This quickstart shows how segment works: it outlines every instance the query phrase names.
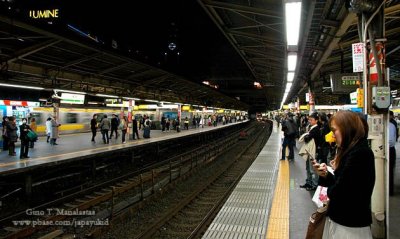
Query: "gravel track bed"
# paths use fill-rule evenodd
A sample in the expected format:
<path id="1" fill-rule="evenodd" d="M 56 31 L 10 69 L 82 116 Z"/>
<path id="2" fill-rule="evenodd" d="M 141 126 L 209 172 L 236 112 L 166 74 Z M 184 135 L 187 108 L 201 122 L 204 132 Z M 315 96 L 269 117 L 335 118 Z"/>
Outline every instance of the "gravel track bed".
<path id="1" fill-rule="evenodd" d="M 182 203 L 188 195 L 191 195 L 195 189 L 201 187 L 205 183 L 219 171 L 224 168 L 243 150 L 250 140 L 239 141 L 239 142 L 227 152 L 221 155 L 217 159 L 201 168 L 194 170 L 192 175 L 175 186 L 176 187 L 164 193 L 160 197 L 147 203 L 144 207 L 137 211 L 131 216 L 118 224 L 114 224 L 110 230 L 101 238 L 135 238 L 143 232 L 150 225 L 156 221 L 172 208 Z M 232 164 L 232 167 L 213 183 L 185 208 L 179 212 L 165 224 L 160 227 L 156 234 L 151 238 L 186 238 L 201 221 L 209 211 L 222 196 L 231 184 L 240 176 L 242 171 L 248 168 L 253 160 L 258 154 L 261 148 L 266 143 L 266 129 L 263 129 L 263 125 L 258 125 L 256 132 L 263 132 L 262 137 L 258 137 L 256 141 L 239 160 Z"/>

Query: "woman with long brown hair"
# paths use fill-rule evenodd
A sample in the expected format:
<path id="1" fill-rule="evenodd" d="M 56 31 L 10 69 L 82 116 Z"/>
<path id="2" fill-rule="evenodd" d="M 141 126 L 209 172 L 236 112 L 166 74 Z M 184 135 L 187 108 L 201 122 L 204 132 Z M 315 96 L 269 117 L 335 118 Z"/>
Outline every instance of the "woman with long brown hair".
<path id="1" fill-rule="evenodd" d="M 367 138 L 368 132 L 368 126 L 365 120 L 359 114 L 348 111 L 339 111 L 334 115 L 330 121 L 330 127 L 333 132 L 337 146 L 337 153 L 335 158 L 331 164 L 334 170 L 334 174 L 328 172 L 327 165 L 314 162 L 314 170 L 319 174 L 319 185 L 328 187 L 328 192 L 329 202 L 323 237 L 327 239 L 334 238 L 359 238 L 361 239 L 372 238 L 370 227 L 372 222 L 371 213 L 371 198 L 375 180 L 374 155 L 368 144 Z"/>

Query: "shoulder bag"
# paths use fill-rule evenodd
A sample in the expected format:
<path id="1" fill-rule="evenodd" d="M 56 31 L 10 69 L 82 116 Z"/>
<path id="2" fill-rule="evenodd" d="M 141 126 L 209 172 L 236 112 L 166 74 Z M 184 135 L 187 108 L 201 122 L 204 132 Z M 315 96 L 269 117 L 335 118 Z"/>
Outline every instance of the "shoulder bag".
<path id="1" fill-rule="evenodd" d="M 327 210 L 328 206 L 327 205 L 325 206 L 317 209 L 315 213 L 312 214 L 309 220 L 308 228 L 306 236 L 306 239 L 322 239 L 326 217 Z"/>

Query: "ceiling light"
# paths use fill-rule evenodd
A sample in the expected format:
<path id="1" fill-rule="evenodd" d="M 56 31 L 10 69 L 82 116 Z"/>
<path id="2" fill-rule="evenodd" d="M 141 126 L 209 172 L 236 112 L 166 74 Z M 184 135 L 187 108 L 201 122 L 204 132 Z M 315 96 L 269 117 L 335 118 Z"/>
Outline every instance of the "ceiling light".
<path id="1" fill-rule="evenodd" d="M 27 89 L 40 90 L 44 90 L 44 88 L 40 87 L 28 86 L 22 85 L 18 85 L 8 84 L 0 83 L 0 86 L 9 87 L 20 88 Z"/>
<path id="2" fill-rule="evenodd" d="M 121 97 L 113 95 L 101 94 L 97 94 L 95 95 L 101 97 L 115 98 L 119 98 Z"/>
<path id="3" fill-rule="evenodd" d="M 141 100 L 139 98 L 125 97 L 123 97 L 123 99 L 130 100 Z"/>
<path id="4" fill-rule="evenodd" d="M 80 94 L 86 94 L 86 92 L 74 91 L 70 90 L 56 89 L 52 89 L 56 92 L 63 92 L 67 93 Z"/>
<path id="5" fill-rule="evenodd" d="M 295 71 L 297 62 L 297 54 L 294 54 L 292 53 L 288 55 L 288 71 Z"/>
<path id="6" fill-rule="evenodd" d="M 301 14 L 301 2 L 289 2 L 285 4 L 285 9 L 286 27 L 287 45 L 291 46 L 292 45 L 296 46 L 298 43 L 300 26 Z"/>
<path id="7" fill-rule="evenodd" d="M 286 84 L 286 89 L 290 89 L 293 83 L 289 82 Z"/>
<path id="8" fill-rule="evenodd" d="M 288 72 L 287 75 L 287 82 L 293 82 L 294 76 L 294 72 Z"/>
<path id="9" fill-rule="evenodd" d="M 160 101 L 154 100 L 150 100 L 146 99 L 143 101 L 149 102 L 158 103 Z"/>

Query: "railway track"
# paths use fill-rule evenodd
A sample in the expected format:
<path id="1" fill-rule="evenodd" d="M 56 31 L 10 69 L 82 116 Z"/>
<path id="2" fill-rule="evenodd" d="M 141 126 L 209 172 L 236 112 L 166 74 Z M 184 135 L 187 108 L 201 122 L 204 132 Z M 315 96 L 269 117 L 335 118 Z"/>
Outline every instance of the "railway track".
<path id="1" fill-rule="evenodd" d="M 21 212 L 0 220 L 2 227 L 0 231 L 0 238 L 26 238 L 31 236 L 47 238 L 56 238 L 62 235 L 66 238 L 69 234 L 74 236 L 79 235 L 79 238 L 88 237 L 93 237 L 93 232 L 88 232 L 87 227 L 99 226 L 108 228 L 114 218 L 127 208 L 140 208 L 142 200 L 150 200 L 150 198 L 158 194 L 154 193 L 162 191 L 175 180 L 186 174 L 199 165 L 206 164 L 214 159 L 217 155 L 221 153 L 221 143 L 215 144 L 214 145 L 210 145 L 182 154 L 171 159 L 160 162 L 139 171 L 110 180 L 62 198 L 31 209 L 32 215 L 28 215 L 27 211 Z M 232 139 L 237 136 L 239 132 L 236 132 L 221 142 L 230 148 L 237 140 Z M 95 225 L 90 222 L 101 222 Z M 19 224 L 11 223 L 9 222 L 19 222 Z M 54 226 L 58 221 L 60 225 Z M 252 126 L 246 130 L 252 130 Z"/>
<path id="2" fill-rule="evenodd" d="M 197 238 L 207 227 L 219 210 L 237 183 L 256 157 L 266 141 L 267 137 L 260 137 L 267 134 L 267 127 L 261 128 L 255 128 L 252 136 L 248 138 L 251 143 L 244 141 L 240 142 L 231 150 L 211 165 L 200 170 L 183 183 L 177 186 L 162 198 L 148 204 L 139 211 L 132 212 L 122 220 L 115 222 L 110 232 L 102 234 L 102 238 Z"/>

